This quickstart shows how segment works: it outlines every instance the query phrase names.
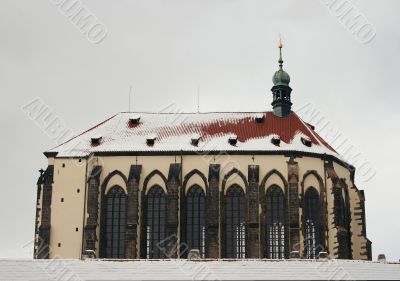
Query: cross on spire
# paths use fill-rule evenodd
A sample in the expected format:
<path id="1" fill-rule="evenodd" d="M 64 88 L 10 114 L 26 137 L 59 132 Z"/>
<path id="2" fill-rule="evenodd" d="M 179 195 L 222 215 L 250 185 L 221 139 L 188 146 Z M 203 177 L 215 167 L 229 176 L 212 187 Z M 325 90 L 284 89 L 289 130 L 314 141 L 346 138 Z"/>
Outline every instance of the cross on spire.
<path id="1" fill-rule="evenodd" d="M 283 66 L 282 51 L 283 45 L 281 41 L 281 35 L 279 35 L 279 46 L 278 44 L 279 52 L 279 66 L 281 70 Z"/>

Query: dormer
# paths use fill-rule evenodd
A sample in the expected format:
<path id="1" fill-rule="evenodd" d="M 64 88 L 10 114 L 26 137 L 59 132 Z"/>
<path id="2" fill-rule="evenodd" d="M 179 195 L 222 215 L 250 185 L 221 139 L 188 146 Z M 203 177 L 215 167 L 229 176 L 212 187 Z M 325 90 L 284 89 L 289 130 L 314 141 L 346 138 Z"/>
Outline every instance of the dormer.
<path id="1" fill-rule="evenodd" d="M 100 145 L 100 144 L 102 140 L 102 136 L 100 135 L 93 135 L 91 138 L 91 144 L 92 146 L 96 146 Z"/>
<path id="2" fill-rule="evenodd" d="M 149 146 L 153 146 L 155 143 L 155 141 L 157 137 L 155 134 L 153 134 L 149 135 L 146 139 L 146 144 Z"/>
<path id="3" fill-rule="evenodd" d="M 237 143 L 238 138 L 236 134 L 233 134 L 229 136 L 228 141 L 230 145 L 235 146 Z"/>

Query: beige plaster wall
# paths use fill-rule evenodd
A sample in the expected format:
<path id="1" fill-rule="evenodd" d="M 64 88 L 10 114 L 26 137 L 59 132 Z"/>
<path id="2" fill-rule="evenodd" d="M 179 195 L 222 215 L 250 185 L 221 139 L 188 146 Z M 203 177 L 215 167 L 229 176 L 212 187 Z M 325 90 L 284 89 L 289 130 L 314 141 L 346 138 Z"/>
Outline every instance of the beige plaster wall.
<path id="1" fill-rule="evenodd" d="M 80 258 L 82 237 L 83 223 L 85 187 L 86 169 L 86 160 L 82 159 L 80 163 L 78 159 L 56 159 L 52 162 L 54 165 L 54 181 L 52 191 L 51 218 L 50 247 L 50 258 Z M 63 197 L 64 202 L 60 202 Z"/>

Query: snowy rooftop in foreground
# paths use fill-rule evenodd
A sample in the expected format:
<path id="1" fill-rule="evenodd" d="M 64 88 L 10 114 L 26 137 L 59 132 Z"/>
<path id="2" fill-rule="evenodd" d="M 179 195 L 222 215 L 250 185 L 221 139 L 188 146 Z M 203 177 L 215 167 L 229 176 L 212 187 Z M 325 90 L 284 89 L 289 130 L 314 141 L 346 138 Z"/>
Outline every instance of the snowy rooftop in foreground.
<path id="1" fill-rule="evenodd" d="M 327 144 L 311 127 L 304 122 L 294 113 L 282 118 L 274 116 L 271 112 L 230 112 L 225 113 L 119 113 L 59 146 L 45 152 L 56 152 L 58 157 L 80 157 L 88 155 L 93 152 L 167 152 L 226 151 L 231 152 L 260 151 L 268 152 L 275 151 L 297 151 L 338 156 L 334 149 Z M 194 144 L 191 140 L 195 134 L 200 137 L 198 143 Z M 237 136 L 237 142 L 229 142 L 230 136 Z M 270 141 L 278 136 L 280 140 L 278 144 Z M 148 138 L 154 139 L 154 143 L 149 144 Z M 305 140 L 311 141 L 311 145 L 306 145 Z"/>
<path id="2" fill-rule="evenodd" d="M 367 261 L 337 260 L 318 261 L 304 260 L 255 260 L 231 261 L 227 260 L 199 261 L 175 260 L 138 260 L 122 261 L 88 260 L 84 261 L 78 260 L 25 260 L 0 259 L 0 280 L 55 280 L 59 281 L 86 280 L 375 280 L 379 279 L 394 280 L 400 280 L 400 263 L 383 263 Z"/>

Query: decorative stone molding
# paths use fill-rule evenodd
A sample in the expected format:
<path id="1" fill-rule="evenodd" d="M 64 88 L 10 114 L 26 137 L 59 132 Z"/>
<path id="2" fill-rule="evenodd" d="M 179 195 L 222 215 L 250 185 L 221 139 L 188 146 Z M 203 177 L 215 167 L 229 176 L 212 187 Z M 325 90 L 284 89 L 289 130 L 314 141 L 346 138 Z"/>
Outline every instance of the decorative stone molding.
<path id="1" fill-rule="evenodd" d="M 333 255 L 338 258 L 352 259 L 351 240 L 351 235 L 350 222 L 351 218 L 350 213 L 350 205 L 347 185 L 344 178 L 339 178 L 333 166 L 333 163 L 325 163 L 325 169 L 329 179 L 332 181 L 332 190 L 331 192 L 333 196 L 333 211 L 332 215 L 334 216 L 333 225 L 337 231 L 335 238 L 335 244 L 334 251 Z"/>
<path id="2" fill-rule="evenodd" d="M 168 191 L 166 199 L 167 212 L 166 217 L 166 234 L 168 242 L 165 244 L 166 254 L 165 252 L 167 258 L 178 258 L 178 244 L 177 237 L 178 239 L 179 210 L 179 188 L 181 184 L 181 163 L 174 163 L 170 165 L 167 184 L 167 189 Z"/>
<path id="3" fill-rule="evenodd" d="M 201 178 L 204 184 L 204 185 L 206 192 L 208 189 L 207 179 L 206 177 L 202 172 L 197 169 L 194 169 L 187 174 L 184 177 L 182 188 L 183 193 L 185 193 L 186 192 L 188 187 L 187 186 L 188 181 L 189 181 L 192 176 L 197 175 Z"/>
<path id="4" fill-rule="evenodd" d="M 234 168 L 228 172 L 224 177 L 222 183 L 222 192 L 225 193 L 226 185 L 226 184 L 228 180 L 232 175 L 236 174 L 242 179 L 245 186 L 243 187 L 246 192 L 248 188 L 248 183 L 246 178 L 244 174 L 239 170 L 236 168 Z"/>
<path id="5" fill-rule="evenodd" d="M 142 168 L 142 165 L 131 165 L 128 179 L 127 192 L 127 221 L 125 239 L 125 257 L 128 259 L 133 259 L 137 258 L 137 236 L 139 217 L 139 188 L 140 176 Z"/>
<path id="6" fill-rule="evenodd" d="M 343 205 L 345 217 L 344 219 L 342 228 L 338 228 L 339 234 L 338 232 L 339 252 L 339 258 L 352 259 L 353 254 L 352 253 L 352 239 L 351 222 L 352 220 L 350 202 L 349 189 L 345 179 L 341 178 L 339 182 L 343 191 L 341 195 L 343 199 Z M 343 238 L 339 240 L 339 235 L 343 236 Z"/>
<path id="7" fill-rule="evenodd" d="M 265 175 L 261 181 L 260 186 L 265 188 L 265 185 L 267 181 L 271 176 L 275 174 L 276 175 L 281 179 L 285 187 L 288 186 L 288 182 L 284 176 L 277 170 L 276 169 L 272 169 Z"/>
<path id="8" fill-rule="evenodd" d="M 296 251 L 300 251 L 300 225 L 299 210 L 300 206 L 299 197 L 298 186 L 299 182 L 298 161 L 297 163 L 292 155 L 287 162 L 288 166 L 288 181 L 287 192 L 285 192 L 286 198 L 286 214 L 286 235 L 288 242 L 285 246 L 286 254 L 286 258 L 290 252 Z"/>
<path id="9" fill-rule="evenodd" d="M 259 233 L 260 229 L 259 228 L 259 193 L 258 189 L 259 181 L 259 165 L 248 165 L 248 188 L 246 194 L 246 207 L 247 205 L 246 214 L 247 229 L 246 258 L 260 258 L 260 253 L 259 246 L 260 248 Z"/>
<path id="10" fill-rule="evenodd" d="M 157 170 L 153 170 L 150 174 L 149 173 L 146 177 L 143 182 L 143 191 L 145 195 L 146 193 L 148 188 L 152 188 L 151 187 L 151 186 L 149 187 L 148 184 L 152 177 L 156 175 L 160 176 L 162 179 L 166 187 L 168 180 L 167 179 L 162 172 L 156 169 Z"/>
<path id="11" fill-rule="evenodd" d="M 209 164 L 208 187 L 206 199 L 206 258 L 211 258 L 215 259 L 219 258 L 220 247 L 219 240 L 220 218 L 219 206 L 220 196 L 219 186 L 220 170 L 220 164 Z"/>
<path id="12" fill-rule="evenodd" d="M 94 166 L 94 167 L 88 179 L 88 183 L 87 202 L 86 201 L 87 209 L 87 213 L 88 215 L 84 229 L 85 249 L 84 247 L 83 252 L 88 251 L 96 251 L 96 243 L 98 239 L 96 231 L 97 230 L 99 209 L 98 203 L 99 199 L 99 193 L 100 177 L 102 170 L 102 166 Z"/>
<path id="13" fill-rule="evenodd" d="M 89 186 L 88 185 L 87 204 L 87 211 L 88 215 L 86 223 L 86 225 L 97 225 L 98 221 L 98 210 L 99 212 L 98 203 L 99 191 L 100 179 L 100 175 L 102 171 L 102 167 L 100 166 L 95 166 L 92 171 L 90 176 L 88 180 Z M 95 249 L 90 249 L 93 250 Z"/>
<path id="14" fill-rule="evenodd" d="M 37 182 L 37 194 L 36 201 L 35 220 L 35 231 L 34 242 L 35 240 L 34 247 L 34 253 L 33 255 L 35 259 L 37 257 L 39 238 L 39 234 L 40 216 L 41 212 L 40 203 L 41 195 L 42 191 L 43 175 L 45 171 L 42 169 L 40 169 L 40 175 Z"/>
<path id="15" fill-rule="evenodd" d="M 49 165 L 43 175 L 42 179 L 43 191 L 42 200 L 41 221 L 38 232 L 38 239 L 36 257 L 38 259 L 48 259 L 50 255 L 50 239 L 51 217 L 52 190 L 54 170 L 54 165 Z"/>

